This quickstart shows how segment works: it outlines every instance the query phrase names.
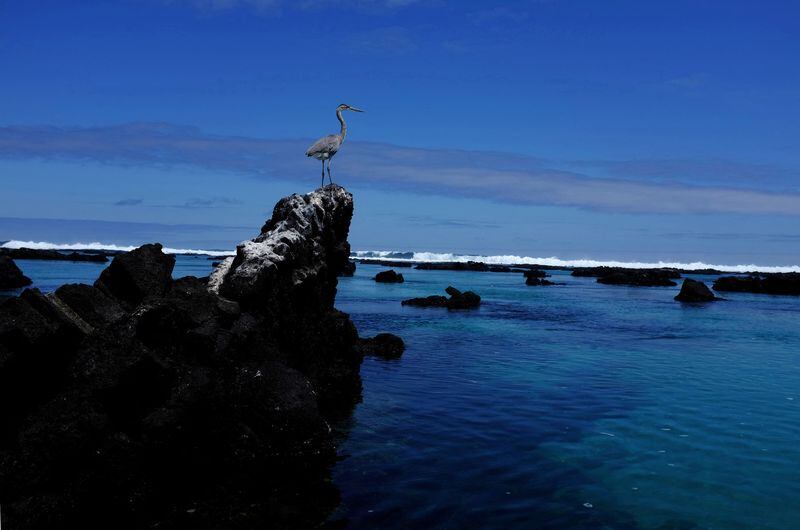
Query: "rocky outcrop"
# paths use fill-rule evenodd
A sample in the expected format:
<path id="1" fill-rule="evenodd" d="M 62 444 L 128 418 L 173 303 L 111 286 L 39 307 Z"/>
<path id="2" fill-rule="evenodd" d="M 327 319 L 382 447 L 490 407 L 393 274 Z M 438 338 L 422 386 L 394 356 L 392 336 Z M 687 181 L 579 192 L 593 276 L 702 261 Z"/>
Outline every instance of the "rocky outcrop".
<path id="1" fill-rule="evenodd" d="M 772 274 L 753 274 L 744 277 L 738 276 L 733 276 L 723 277 L 716 280 L 713 285 L 714 290 L 719 291 L 744 292 L 779 295 L 789 295 L 800 296 L 800 273 L 774 273 Z"/>
<path id="2" fill-rule="evenodd" d="M 14 259 L 25 260 L 67 261 L 88 262 L 103 263 L 108 262 L 108 258 L 105 253 L 91 252 L 60 252 L 56 250 L 22 248 L 16 249 L 0 248 L 0 256 L 4 255 Z"/>
<path id="3" fill-rule="evenodd" d="M 353 260 L 348 260 L 344 266 L 344 267 L 340 274 L 341 277 L 351 277 L 355 274 L 356 268 L 356 264 Z"/>
<path id="4" fill-rule="evenodd" d="M 404 278 L 402 274 L 400 274 L 393 270 L 388 270 L 386 271 L 382 271 L 376 274 L 373 281 L 380 283 L 404 283 Z"/>
<path id="5" fill-rule="evenodd" d="M 68 285 L 47 296 L 33 289 L 0 305 L 0 498 L 4 523 L 11 528 L 304 528 L 319 526 L 338 500 L 330 480 L 330 468 L 336 457 L 328 420 L 348 413 L 360 398 L 359 368 L 363 349 L 351 320 L 333 307 L 337 279 L 349 255 L 347 236 L 353 208 L 352 195 L 333 185 L 304 196 L 295 195 L 280 201 L 258 237 L 239 246 L 236 257 L 223 261 L 209 281 L 192 277 L 171 280 L 173 261 L 156 243 L 116 257 L 94 285 Z"/>
<path id="6" fill-rule="evenodd" d="M 15 263 L 10 257 L 0 255 L 0 290 L 8 290 L 28 286 L 33 282 L 27 277 L 26 277 Z"/>
<path id="7" fill-rule="evenodd" d="M 382 259 L 369 259 L 361 258 L 357 260 L 359 263 L 376 265 L 392 267 L 397 268 L 408 268 L 412 267 L 413 263 L 406 261 L 380 260 Z"/>
<path id="8" fill-rule="evenodd" d="M 698 303 L 719 300 L 706 285 L 702 282 L 688 278 L 685 278 L 678 295 L 673 298 L 677 301 L 691 303 Z"/>
<path id="9" fill-rule="evenodd" d="M 537 268 L 532 269 L 523 271 L 525 278 L 544 278 L 549 276 L 545 271 Z"/>
<path id="10" fill-rule="evenodd" d="M 425 262 L 417 264 L 414 268 L 421 270 L 438 270 L 461 271 L 488 272 L 512 272 L 511 267 L 503 265 L 491 265 L 481 262 L 467 261 L 469 262 Z"/>
<path id="11" fill-rule="evenodd" d="M 363 355 L 368 356 L 373 356 L 388 360 L 400 358 L 405 350 L 405 345 L 403 340 L 398 336 L 388 333 L 381 333 L 373 337 L 359 340 L 359 346 Z"/>
<path id="12" fill-rule="evenodd" d="M 456 309 L 467 309 L 476 308 L 480 305 L 481 297 L 472 291 L 463 292 L 449 285 L 444 291 L 451 296 L 448 298 L 443 296 L 435 295 L 425 297 L 408 299 L 401 302 L 402 305 L 422 307 L 442 307 L 453 310 Z"/>
<path id="13" fill-rule="evenodd" d="M 597 283 L 613 285 L 648 286 L 675 286 L 678 284 L 671 280 L 681 278 L 680 273 L 672 269 L 637 269 L 601 266 L 600 267 L 575 268 L 570 275 L 578 277 L 597 277 Z"/>
<path id="14" fill-rule="evenodd" d="M 533 276 L 527 276 L 525 281 L 526 285 L 531 286 L 545 286 L 556 285 L 556 283 L 539 277 Z"/>

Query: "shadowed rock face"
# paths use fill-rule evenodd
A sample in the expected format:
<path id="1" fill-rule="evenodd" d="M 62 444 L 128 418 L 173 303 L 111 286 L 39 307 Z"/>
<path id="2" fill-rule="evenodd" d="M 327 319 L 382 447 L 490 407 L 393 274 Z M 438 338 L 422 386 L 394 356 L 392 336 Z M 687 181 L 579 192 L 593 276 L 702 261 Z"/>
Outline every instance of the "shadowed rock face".
<path id="1" fill-rule="evenodd" d="M 11 258 L 6 256 L 0 255 L 0 290 L 13 289 L 26 286 L 32 283 L 30 279 L 26 277 Z"/>
<path id="2" fill-rule="evenodd" d="M 305 196 L 294 195 L 279 202 L 272 217 L 255 239 L 240 246 L 236 256 L 217 267 L 214 283 L 192 277 L 170 280 L 174 258 L 163 254 L 159 245 L 148 245 L 116 257 L 94 286 L 64 286 L 47 297 L 32 289 L 0 304 L 0 501 L 8 528 L 307 528 L 319 525 L 339 500 L 328 474 L 336 454 L 327 420 L 350 412 L 360 397 L 359 369 L 362 357 L 357 332 L 347 316 L 333 307 L 337 278 L 349 254 L 347 236 L 353 206 L 352 196 L 340 187 L 330 186 Z"/>
<path id="3" fill-rule="evenodd" d="M 421 307 L 444 307 L 448 309 L 470 309 L 479 307 L 481 301 L 481 297 L 472 291 L 467 291 L 463 292 L 449 285 L 445 290 L 450 297 L 449 298 L 437 295 L 432 295 L 427 297 L 407 299 L 402 301 L 401 305 L 405 305 Z"/>
<path id="4" fill-rule="evenodd" d="M 386 271 L 382 271 L 376 274 L 374 281 L 381 283 L 404 283 L 404 278 L 402 274 L 400 274 L 393 270 L 388 270 Z"/>

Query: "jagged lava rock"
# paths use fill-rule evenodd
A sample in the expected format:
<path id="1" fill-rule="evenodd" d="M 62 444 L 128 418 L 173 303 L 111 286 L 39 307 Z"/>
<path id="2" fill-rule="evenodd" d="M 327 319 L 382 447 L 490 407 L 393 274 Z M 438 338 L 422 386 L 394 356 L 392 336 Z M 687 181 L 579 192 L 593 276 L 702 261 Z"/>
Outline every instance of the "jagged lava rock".
<path id="1" fill-rule="evenodd" d="M 32 282 L 29 278 L 25 276 L 13 260 L 9 256 L 0 255 L 0 290 L 14 289 L 30 285 Z"/>
<path id="2" fill-rule="evenodd" d="M 376 274 L 373 281 L 380 283 L 404 283 L 404 278 L 402 274 L 400 274 L 393 270 L 388 270 L 386 271 L 382 271 Z"/>
<path id="3" fill-rule="evenodd" d="M 66 253 L 55 250 L 47 249 L 37 249 L 23 248 L 15 249 L 1 248 L 0 254 L 9 256 L 14 259 L 36 260 L 89 262 L 102 263 L 109 262 L 105 253 L 94 253 L 74 252 Z"/>
<path id="4" fill-rule="evenodd" d="M 333 306 L 337 275 L 349 253 L 347 239 L 353 199 L 344 189 L 329 186 L 304 196 L 293 196 L 279 202 L 261 234 L 218 268 L 213 283 L 192 277 L 170 280 L 174 258 L 163 254 L 160 245 L 148 245 L 116 257 L 94 286 L 64 286 L 47 297 L 32 289 L 0 304 L 0 492 L 4 523 L 11 528 L 318 528 L 339 500 L 329 475 L 336 456 L 329 420 L 348 413 L 360 398 L 362 354 L 354 324 Z"/>
<path id="5" fill-rule="evenodd" d="M 623 269 L 601 276 L 597 280 L 598 283 L 612 285 L 647 286 L 675 286 L 678 284 L 671 279 L 674 273 L 670 271 L 655 269 L 651 270 Z"/>
<path id="6" fill-rule="evenodd" d="M 714 290 L 719 291 L 744 292 L 779 295 L 789 295 L 800 296 L 800 273 L 774 273 L 770 274 L 752 274 L 746 277 L 732 276 L 723 277 L 716 280 L 713 285 Z"/>
<path id="7" fill-rule="evenodd" d="M 557 285 L 553 282 L 539 277 L 533 276 L 527 276 L 525 281 L 526 285 L 531 286 L 542 286 Z"/>
<path id="8" fill-rule="evenodd" d="M 359 341 L 359 345 L 363 354 L 377 357 L 385 359 L 397 359 L 401 357 L 405 349 L 404 341 L 399 337 L 390 333 L 380 333 L 374 337 L 361 339 Z"/>
<path id="9" fill-rule="evenodd" d="M 676 301 L 693 303 L 702 302 L 714 301 L 718 299 L 706 285 L 702 282 L 688 278 L 685 278 L 679 294 L 674 297 Z"/>
<path id="10" fill-rule="evenodd" d="M 421 307 L 445 307 L 449 309 L 470 309 L 478 307 L 481 301 L 481 297 L 472 291 L 467 291 L 463 292 L 449 285 L 445 290 L 450 295 L 450 299 L 444 296 L 434 295 L 426 297 L 403 300 L 400 305 L 407 305 Z"/>

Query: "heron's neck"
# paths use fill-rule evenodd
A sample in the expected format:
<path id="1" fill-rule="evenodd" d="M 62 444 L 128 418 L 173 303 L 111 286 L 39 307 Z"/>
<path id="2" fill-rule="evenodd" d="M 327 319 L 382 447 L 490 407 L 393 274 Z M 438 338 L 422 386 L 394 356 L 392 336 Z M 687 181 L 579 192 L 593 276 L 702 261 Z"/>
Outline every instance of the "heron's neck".
<path id="1" fill-rule="evenodd" d="M 343 118 L 341 111 L 337 109 L 336 115 L 341 125 L 340 134 L 342 142 L 343 141 L 344 141 L 347 131 L 347 126 L 345 121 Z"/>

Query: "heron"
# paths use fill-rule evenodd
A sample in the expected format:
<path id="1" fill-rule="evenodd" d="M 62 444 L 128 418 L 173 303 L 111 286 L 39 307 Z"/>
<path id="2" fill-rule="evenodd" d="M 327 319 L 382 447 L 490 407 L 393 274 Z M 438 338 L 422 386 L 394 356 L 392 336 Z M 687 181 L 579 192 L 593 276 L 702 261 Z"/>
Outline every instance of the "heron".
<path id="1" fill-rule="evenodd" d="M 324 186 L 325 166 L 326 159 L 328 162 L 327 170 L 330 183 L 332 184 L 330 169 L 330 159 L 337 153 L 345 139 L 347 131 L 347 125 L 342 115 L 342 111 L 364 112 L 364 111 L 350 106 L 346 104 L 340 104 L 337 108 L 336 115 L 341 125 L 340 133 L 325 136 L 316 141 L 306 152 L 306 156 L 315 158 L 322 161 L 322 179 L 321 186 Z"/>

